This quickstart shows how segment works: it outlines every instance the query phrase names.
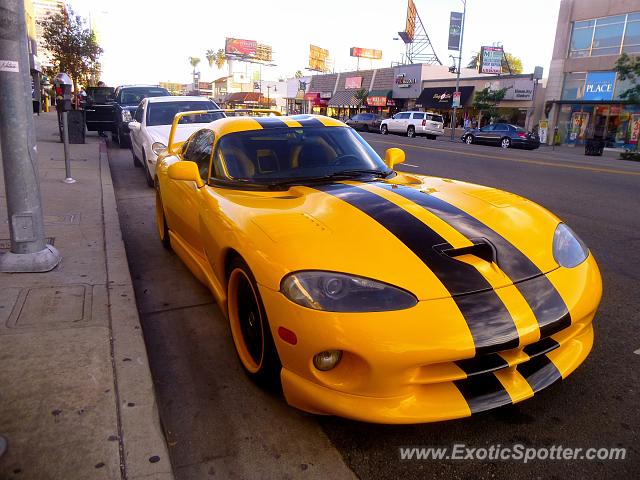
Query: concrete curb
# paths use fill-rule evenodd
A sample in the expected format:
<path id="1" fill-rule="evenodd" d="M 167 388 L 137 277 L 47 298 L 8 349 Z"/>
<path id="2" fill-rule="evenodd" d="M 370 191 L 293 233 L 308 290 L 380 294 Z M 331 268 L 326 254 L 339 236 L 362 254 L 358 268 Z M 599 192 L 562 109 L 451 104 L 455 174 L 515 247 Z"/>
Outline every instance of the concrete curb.
<path id="1" fill-rule="evenodd" d="M 118 413 L 121 468 L 122 479 L 133 480 L 147 478 L 170 480 L 174 478 L 167 447 L 160 421 L 156 398 L 145 345 L 121 231 L 113 185 L 108 160 L 106 145 L 102 143 L 100 147 L 100 170 L 102 201 L 102 212 L 104 224 L 104 241 L 108 287 L 109 314 L 112 362 Z"/>

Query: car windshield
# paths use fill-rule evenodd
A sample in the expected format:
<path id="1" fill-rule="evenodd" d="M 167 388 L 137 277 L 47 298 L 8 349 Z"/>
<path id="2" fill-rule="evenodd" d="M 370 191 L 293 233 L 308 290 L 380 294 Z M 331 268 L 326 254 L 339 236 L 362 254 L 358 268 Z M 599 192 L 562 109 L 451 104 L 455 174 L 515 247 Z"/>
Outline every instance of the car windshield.
<path id="1" fill-rule="evenodd" d="M 128 88 L 121 90 L 118 103 L 125 105 L 137 105 L 145 98 L 163 96 L 169 96 L 168 91 L 162 88 Z"/>
<path id="2" fill-rule="evenodd" d="M 203 110 L 213 110 L 219 108 L 213 102 L 205 101 L 174 101 L 170 102 L 149 102 L 147 112 L 147 126 L 171 125 L 175 115 L 179 112 Z M 225 116 L 222 112 L 197 115 L 189 115 L 181 118 L 179 124 L 197 123 L 209 123 Z"/>
<path id="3" fill-rule="evenodd" d="M 391 173 L 379 156 L 361 137 L 350 128 L 334 127 L 325 127 L 283 128 L 272 128 L 227 134 L 220 139 L 214 158 L 214 170 L 217 178 L 223 180 L 258 184 L 303 183 L 340 175 L 358 177 L 387 176 Z"/>

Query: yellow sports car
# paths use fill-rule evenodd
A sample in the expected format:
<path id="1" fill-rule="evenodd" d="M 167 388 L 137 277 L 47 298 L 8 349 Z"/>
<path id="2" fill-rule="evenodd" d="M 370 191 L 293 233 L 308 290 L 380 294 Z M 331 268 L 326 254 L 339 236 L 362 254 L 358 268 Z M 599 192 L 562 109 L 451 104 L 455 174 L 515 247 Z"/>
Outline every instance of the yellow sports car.
<path id="1" fill-rule="evenodd" d="M 263 384 L 281 384 L 287 403 L 305 411 L 379 423 L 420 423 L 457 418 L 524 400 L 573 372 L 590 353 L 594 337 L 592 321 L 602 295 L 601 277 L 595 260 L 581 240 L 551 212 L 519 196 L 492 188 L 446 179 L 395 172 L 393 167 L 404 160 L 404 153 L 395 147 L 386 151 L 384 162 L 354 130 L 334 119 L 314 115 L 233 117 L 216 120 L 181 143 L 170 142 L 155 171 L 157 228 L 164 246 L 172 248 L 212 293 L 227 318 L 239 359 L 250 377 Z"/>

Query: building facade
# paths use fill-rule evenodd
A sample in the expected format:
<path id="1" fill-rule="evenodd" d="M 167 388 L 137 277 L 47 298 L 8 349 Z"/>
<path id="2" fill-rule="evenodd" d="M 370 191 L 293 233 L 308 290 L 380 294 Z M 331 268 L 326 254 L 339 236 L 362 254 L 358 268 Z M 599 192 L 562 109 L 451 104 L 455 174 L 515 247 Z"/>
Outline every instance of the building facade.
<path id="1" fill-rule="evenodd" d="M 545 97 L 545 110 L 548 114 L 550 132 L 557 128 L 555 142 L 572 145 L 580 145 L 590 138 L 602 138 L 608 147 L 631 147 L 637 144 L 640 130 L 640 105 L 621 100 L 621 94 L 631 86 L 630 82 L 621 81 L 614 69 L 617 60 L 623 52 L 633 56 L 640 54 L 640 2 L 636 0 L 561 0 L 555 42 Z M 554 142 L 554 135 L 550 134 L 549 143 Z"/>
<path id="2" fill-rule="evenodd" d="M 35 36 L 37 44 L 37 49 L 42 66 L 52 66 L 51 53 L 44 47 L 42 38 L 43 28 L 41 23 L 45 21 L 50 14 L 54 14 L 60 12 L 60 10 L 67 11 L 67 5 L 65 1 L 61 0 L 31 0 L 33 16 L 35 21 Z"/>

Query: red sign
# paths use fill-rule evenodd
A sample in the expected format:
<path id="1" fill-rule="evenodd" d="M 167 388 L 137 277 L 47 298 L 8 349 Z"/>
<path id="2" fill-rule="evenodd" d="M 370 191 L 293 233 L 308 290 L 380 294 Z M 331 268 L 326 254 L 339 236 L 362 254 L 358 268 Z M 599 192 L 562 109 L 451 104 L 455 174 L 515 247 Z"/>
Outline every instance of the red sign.
<path id="1" fill-rule="evenodd" d="M 367 104 L 370 106 L 378 106 L 383 107 L 387 105 L 387 97 L 383 96 L 369 96 L 371 97 L 367 97 Z"/>
<path id="2" fill-rule="evenodd" d="M 362 82 L 362 77 L 347 77 L 345 81 L 345 89 L 357 89 L 361 88 Z"/>
<path id="3" fill-rule="evenodd" d="M 238 39 L 232 38 L 226 38 L 225 47 L 225 54 L 239 55 L 250 56 L 252 57 L 256 55 L 257 47 L 257 42 L 253 40 Z"/>
<path id="4" fill-rule="evenodd" d="M 357 47 L 352 47 L 350 50 L 350 56 L 355 57 L 367 58 L 374 59 L 382 59 L 382 50 L 369 49 Z"/>

